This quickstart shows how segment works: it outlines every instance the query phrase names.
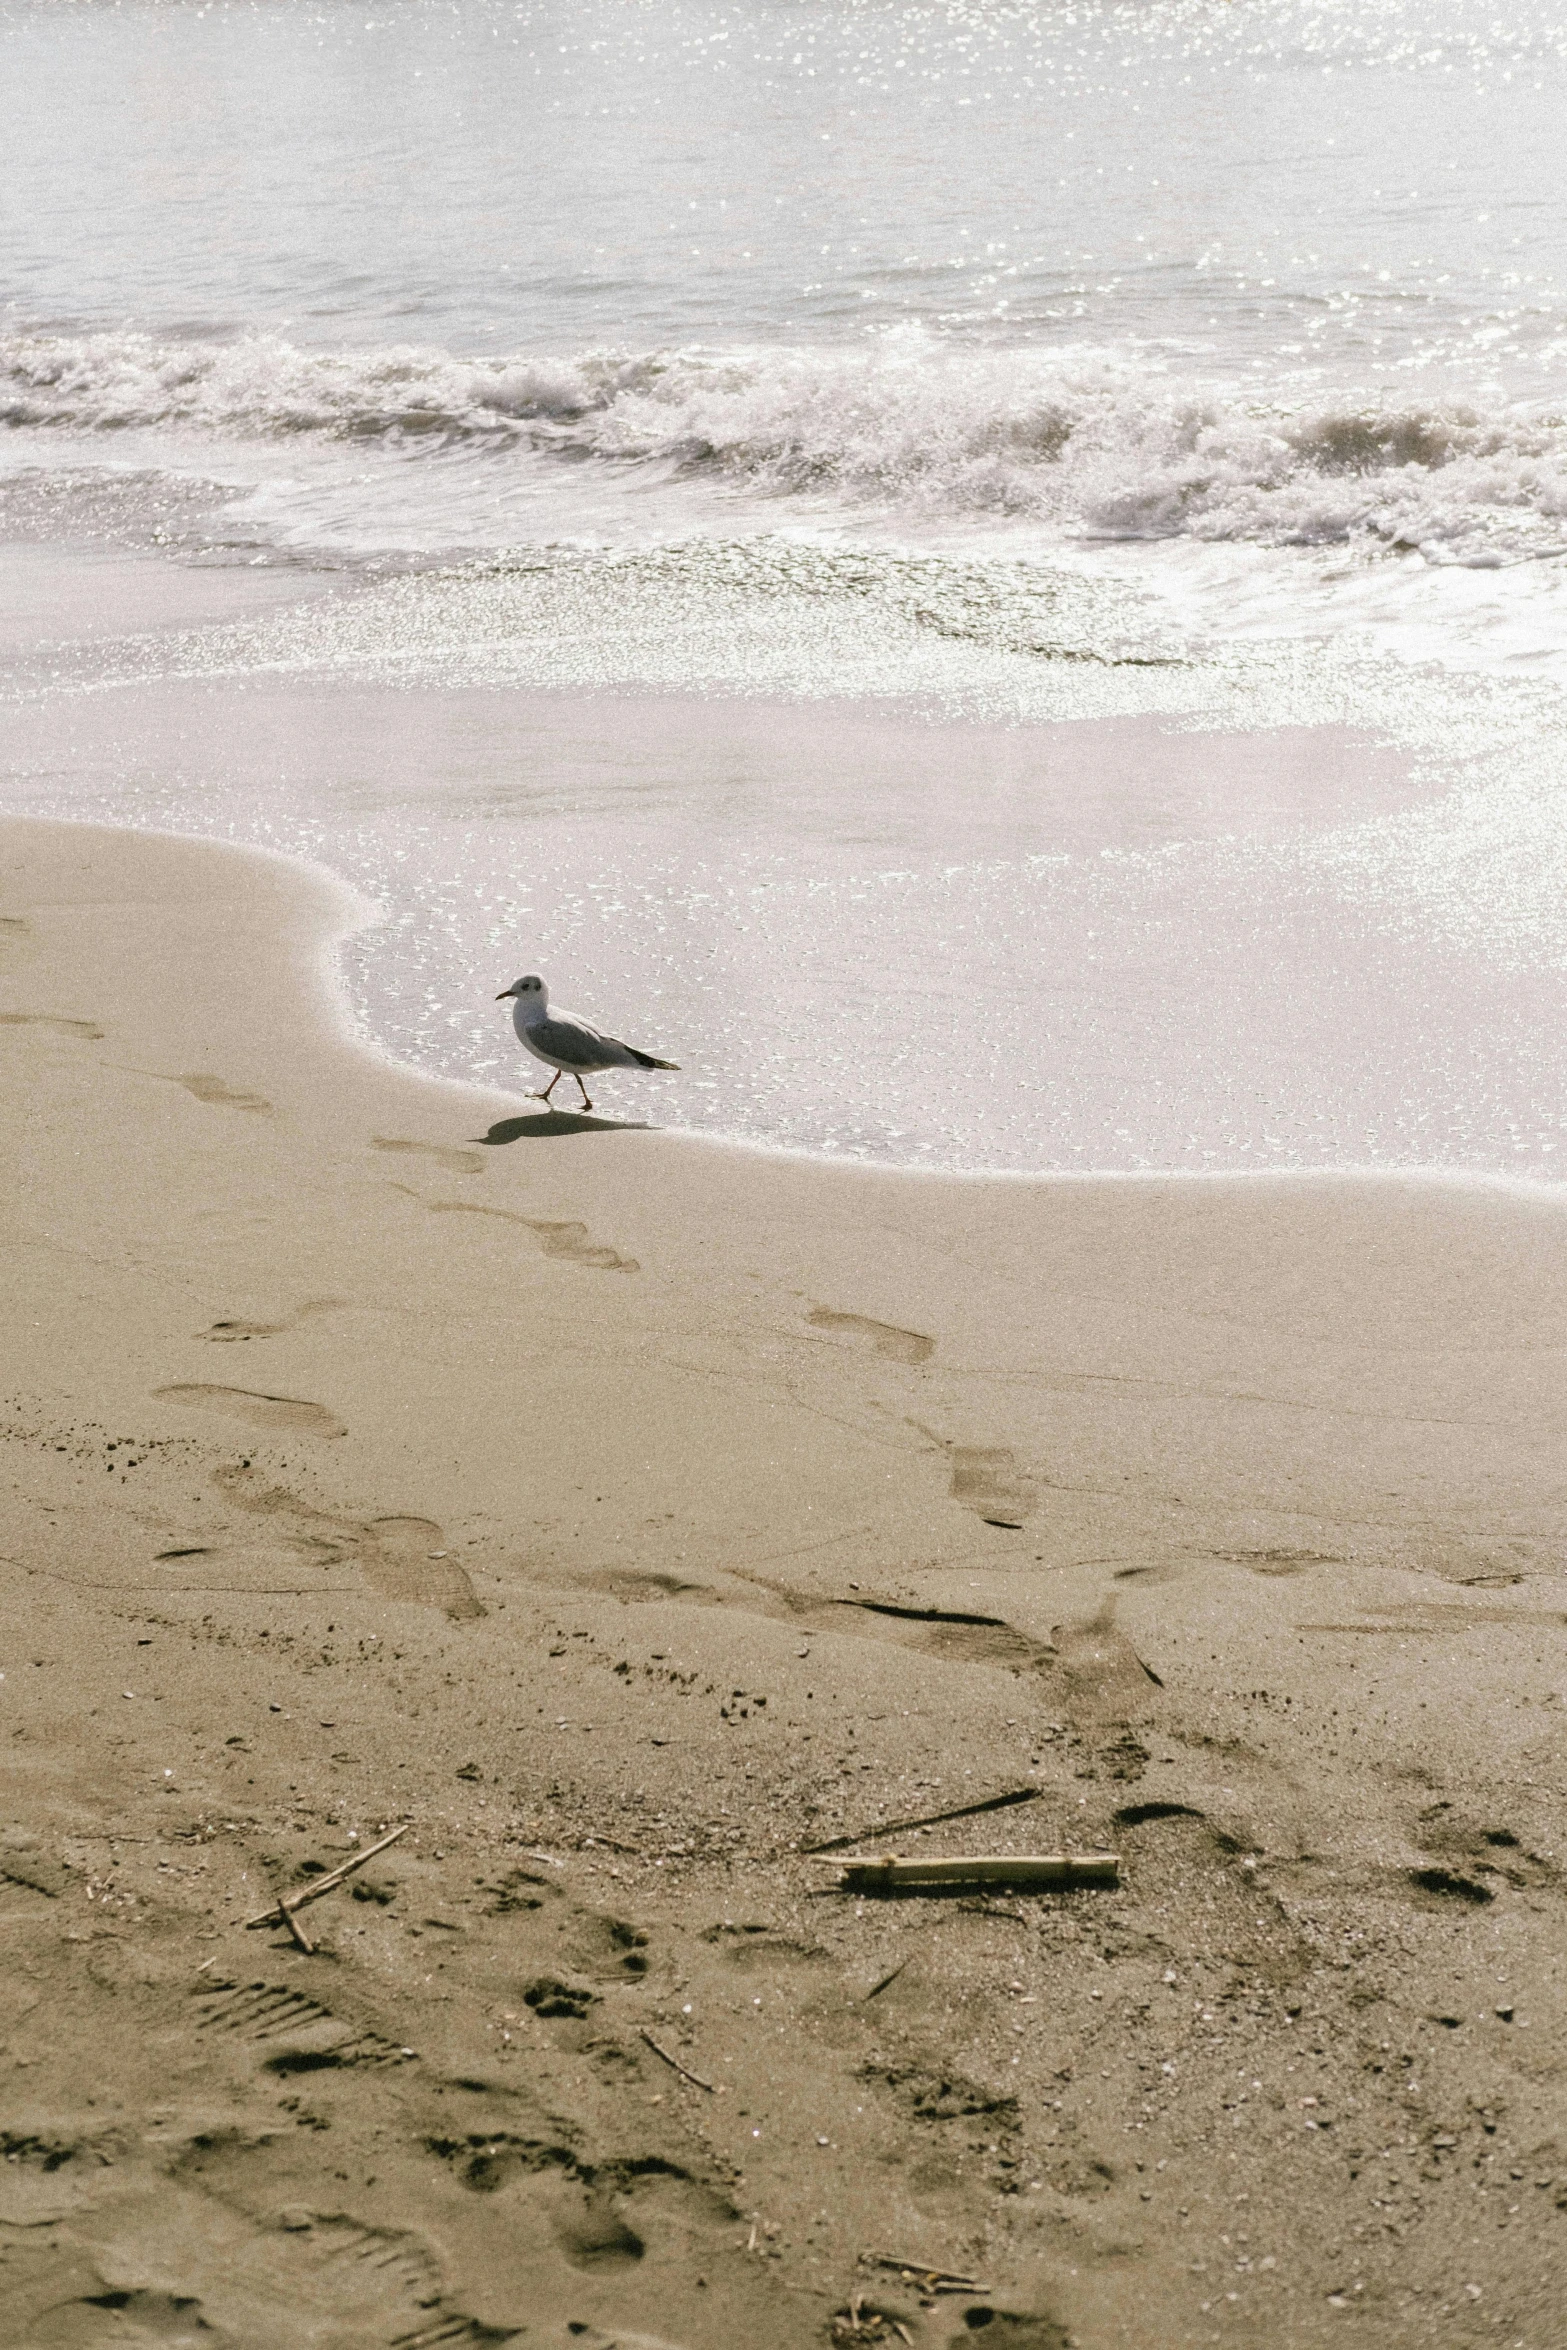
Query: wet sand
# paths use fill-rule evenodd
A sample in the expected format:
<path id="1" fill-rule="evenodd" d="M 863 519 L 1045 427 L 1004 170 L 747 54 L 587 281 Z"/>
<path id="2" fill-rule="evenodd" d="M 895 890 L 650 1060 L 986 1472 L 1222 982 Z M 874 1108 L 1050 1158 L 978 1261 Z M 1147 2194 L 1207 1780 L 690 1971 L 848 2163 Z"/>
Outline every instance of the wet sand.
<path id="1" fill-rule="evenodd" d="M 325 959 L 353 912 L 296 865 L 202 843 L 7 820 L 0 953 L 6 1240 L 4 1825 L 0 1825 L 0 2342 L 373 2345 L 995 2343 L 1017 2350 L 1372 2344 L 1554 2343 L 1567 2234 L 1562 1973 L 1564 1201 L 1546 1192 L 1388 1177 L 955 1181 L 769 1157 L 637 1127 L 649 1097 L 607 1081 L 593 1122 L 410 1076 L 358 1050 L 334 1020 Z M 1117 1849 L 1118 1891 L 889 1902 L 842 1896 L 825 1842 L 858 1834 L 871 1853 Z M 400 1843 L 302 1914 L 313 1951 L 247 1918 L 405 1820 Z M 1017 1791 L 1029 1801 L 924 1828 L 892 1826 Z M 974 2280 L 934 2295 L 879 2254 Z"/>

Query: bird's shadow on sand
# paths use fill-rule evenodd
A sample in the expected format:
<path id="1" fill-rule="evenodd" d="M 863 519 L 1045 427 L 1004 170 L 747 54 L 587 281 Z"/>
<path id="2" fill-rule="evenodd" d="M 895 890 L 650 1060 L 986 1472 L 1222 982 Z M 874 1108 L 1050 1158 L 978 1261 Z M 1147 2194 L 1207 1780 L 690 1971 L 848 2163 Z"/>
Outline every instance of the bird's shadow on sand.
<path id="1" fill-rule="evenodd" d="M 576 1134 L 610 1133 L 651 1130 L 647 1122 L 616 1121 L 578 1113 L 548 1111 L 507 1118 L 496 1122 L 482 1135 L 471 1140 L 489 1146 L 504 1146 L 523 1140 L 555 1139 Z"/>

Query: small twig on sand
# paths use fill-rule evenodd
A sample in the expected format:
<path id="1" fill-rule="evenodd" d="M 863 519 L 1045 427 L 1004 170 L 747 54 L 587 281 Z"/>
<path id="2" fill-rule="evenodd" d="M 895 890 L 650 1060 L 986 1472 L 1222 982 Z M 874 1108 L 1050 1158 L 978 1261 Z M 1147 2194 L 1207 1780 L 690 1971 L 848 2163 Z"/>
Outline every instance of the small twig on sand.
<path id="1" fill-rule="evenodd" d="M 866 2001 L 873 2000 L 888 1988 L 897 1979 L 910 1963 L 911 1954 L 902 1959 L 887 1973 L 882 1976 L 863 1996 Z"/>
<path id="2" fill-rule="evenodd" d="M 287 1923 L 297 1939 L 306 1949 L 314 1947 L 304 1941 L 293 1914 L 296 1909 L 332 1890 L 352 1873 L 407 1833 L 410 1823 L 405 1822 L 375 1844 L 356 1854 L 337 1868 L 311 1881 L 296 1892 L 281 1898 L 275 1906 L 246 1920 L 247 1928 L 277 1923 Z"/>
<path id="3" fill-rule="evenodd" d="M 961 1901 L 956 1906 L 961 1912 L 1018 1923 L 1027 1926 L 1032 1922 L 1024 1913 L 1008 1909 L 995 1904 L 981 1901 Z"/>
<path id="4" fill-rule="evenodd" d="M 646 2030 L 642 2028 L 640 2036 L 656 2055 L 682 2077 L 707 2093 L 716 2093 L 716 2085 L 698 2076 L 683 2065 Z"/>
<path id="5" fill-rule="evenodd" d="M 600 1832 L 594 1832 L 585 1836 L 584 1841 L 585 1846 L 602 1846 L 628 1857 L 641 1857 L 638 1849 L 624 1844 Z"/>
<path id="6" fill-rule="evenodd" d="M 315 1946 L 286 1900 L 280 1900 L 279 1909 L 282 1920 L 287 1926 L 295 1943 L 304 1954 L 314 1955 Z"/>
<path id="7" fill-rule="evenodd" d="M 1039 1786 L 1016 1789 L 979 1801 L 934 1814 L 889 1822 L 876 1822 L 863 1831 L 843 1835 L 797 1848 L 803 1858 L 847 1848 L 854 1844 L 1011 1807 L 1038 1799 L 1045 1792 Z"/>
<path id="8" fill-rule="evenodd" d="M 969 2276 L 947 2271 L 942 2268 L 872 2252 L 862 2256 L 876 2266 L 895 2271 L 920 2284 L 933 2294 L 964 2291 L 988 2293 L 990 2288 Z"/>

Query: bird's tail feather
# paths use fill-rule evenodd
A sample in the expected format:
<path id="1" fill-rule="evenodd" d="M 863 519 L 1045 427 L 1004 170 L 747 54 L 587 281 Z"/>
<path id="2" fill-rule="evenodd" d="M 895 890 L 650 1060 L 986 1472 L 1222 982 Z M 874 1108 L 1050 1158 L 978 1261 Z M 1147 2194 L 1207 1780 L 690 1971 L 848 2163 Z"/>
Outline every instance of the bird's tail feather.
<path id="1" fill-rule="evenodd" d="M 679 1064 L 651 1056 L 631 1047 L 626 1047 L 637 1065 L 650 1069 L 671 1070 L 678 1070 Z"/>

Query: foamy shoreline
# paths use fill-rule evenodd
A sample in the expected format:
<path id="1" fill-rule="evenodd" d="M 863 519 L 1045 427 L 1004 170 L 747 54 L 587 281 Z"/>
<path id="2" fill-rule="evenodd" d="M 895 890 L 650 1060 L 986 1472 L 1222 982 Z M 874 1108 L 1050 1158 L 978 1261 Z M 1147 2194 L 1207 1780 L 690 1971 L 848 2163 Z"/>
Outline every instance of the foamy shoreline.
<path id="1" fill-rule="evenodd" d="M 677 1115 L 650 1120 L 627 1079 L 622 1098 L 599 1105 L 607 1122 L 654 1131 L 685 1146 L 844 1174 L 928 1184 L 1035 1186 L 1045 1188 L 1090 1184 L 1135 1187 L 1166 1184 L 1219 1186 L 1414 1185 L 1553 1199 L 1567 1182 L 1480 1168 L 1340 1164 L 1297 1168 L 1194 1168 L 968 1169 L 855 1159 L 682 1125 Z M 298 852 L 212 839 L 209 835 L 106 826 L 85 818 L 60 820 L 76 829 L 209 848 L 219 857 L 255 858 L 282 871 L 303 901 L 315 907 L 317 1016 L 353 1054 L 384 1070 L 462 1102 L 484 1103 L 499 1113 L 526 1114 L 535 1092 L 506 1086 L 487 1087 L 419 1067 L 400 1056 L 366 1027 L 347 990 L 341 965 L 345 947 L 382 924 L 386 913 L 327 866 Z M 533 1075 L 518 1059 L 521 1076 Z"/>
<path id="2" fill-rule="evenodd" d="M 645 1088 L 654 1116 L 755 1144 L 879 1163 L 984 1172 L 1442 1165 L 1551 1180 L 1567 1147 L 1567 1074 L 1550 1054 L 1561 916 L 1549 693 L 1252 648 L 1166 670 L 1019 655 L 1002 641 L 1052 585 L 979 566 L 939 568 L 946 619 L 920 618 L 917 566 L 867 554 L 861 595 L 850 557 L 773 542 L 364 582 L 250 566 L 184 567 L 155 554 L 29 545 L 7 555 L 18 694 L 8 713 L 11 808 L 271 846 L 314 859 L 385 912 L 345 944 L 342 971 L 360 1023 L 404 1063 L 480 1085 L 511 1079 L 516 1057 L 488 998 L 520 969 L 542 968 L 561 1000 L 624 1033 L 648 1024 L 683 1076 Z M 1087 627 L 1070 591 L 1050 625 Z"/>

